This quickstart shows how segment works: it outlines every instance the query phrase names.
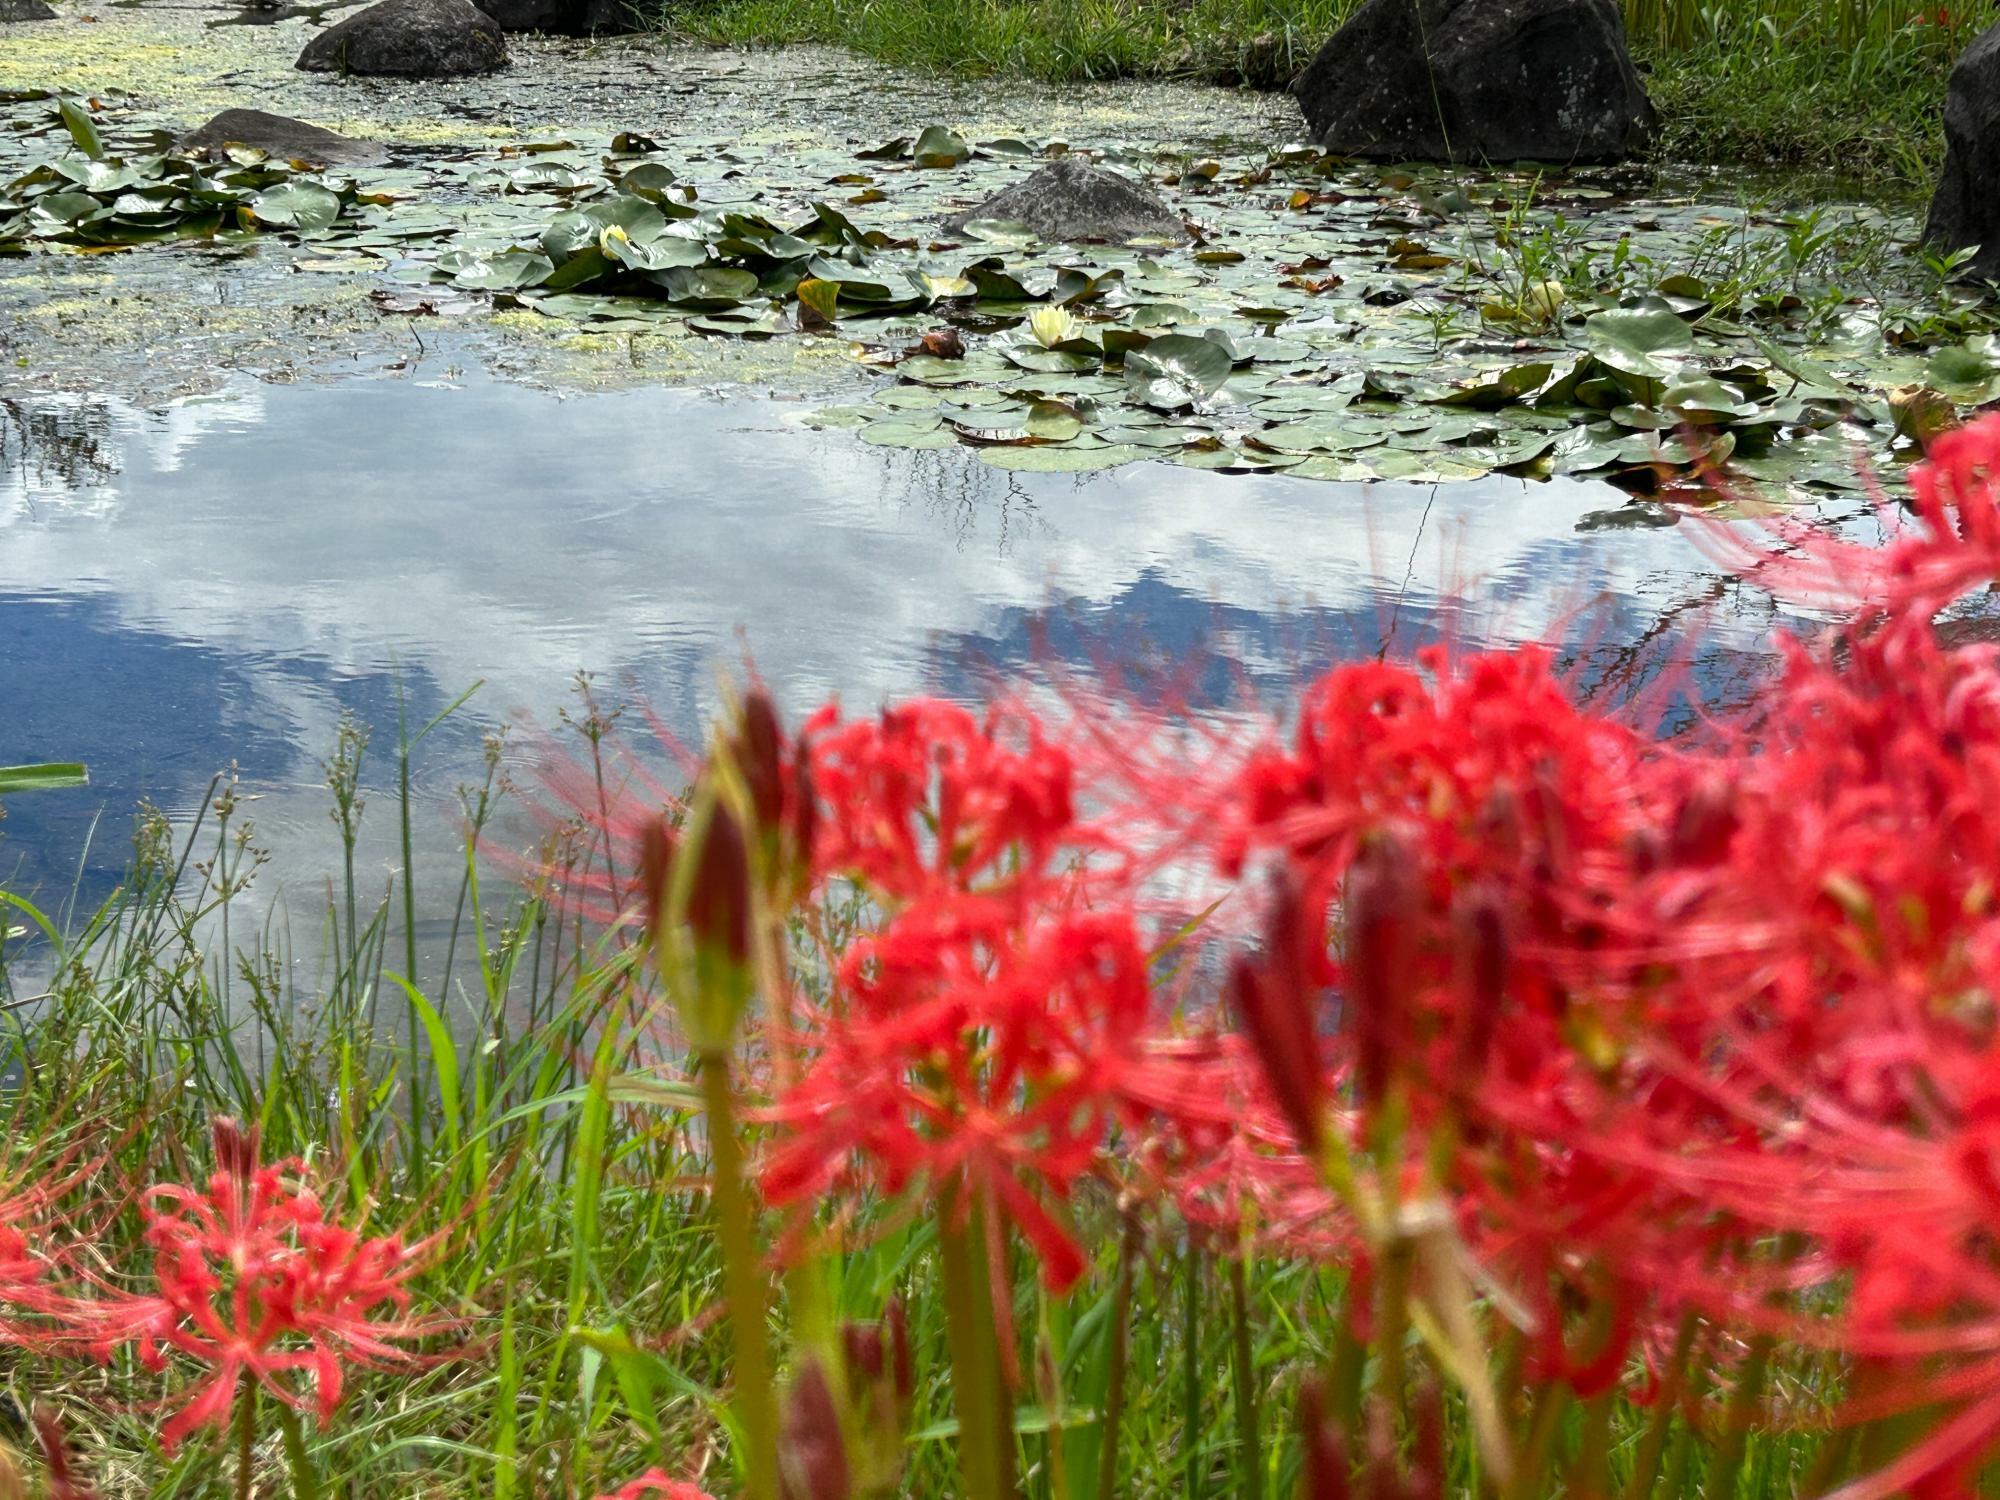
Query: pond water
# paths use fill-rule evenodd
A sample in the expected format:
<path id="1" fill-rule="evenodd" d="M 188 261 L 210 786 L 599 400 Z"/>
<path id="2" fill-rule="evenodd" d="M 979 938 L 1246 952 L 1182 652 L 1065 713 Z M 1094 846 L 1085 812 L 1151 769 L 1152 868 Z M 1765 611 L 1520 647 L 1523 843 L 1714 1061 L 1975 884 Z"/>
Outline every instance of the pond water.
<path id="1" fill-rule="evenodd" d="M 478 684 L 417 757 L 419 870 L 455 860 L 458 787 L 479 778 L 488 735 L 509 731 L 508 765 L 525 765 L 588 671 L 605 701 L 636 701 L 691 736 L 746 655 L 794 713 L 836 693 L 854 710 L 915 691 L 974 697 L 994 672 L 1049 666 L 1171 681 L 1205 704 L 1271 694 L 1330 662 L 1444 639 L 1469 646 L 1539 639 L 1561 646 L 1586 690 L 1625 695 L 1688 652 L 1702 697 L 1754 691 L 1783 616 L 1711 565 L 1677 512 L 1592 477 L 1486 477 L 1418 483 L 1220 471 L 1191 453 L 1080 473 L 1016 472 L 965 446 L 883 446 L 826 411 L 882 398 L 895 379 L 838 340 L 716 338 L 681 325 L 584 327 L 435 284 L 435 253 L 328 251 L 269 235 L 86 256 L 49 248 L 0 264 L 0 348 L 13 368 L 0 396 L 0 763 L 85 759 L 92 788 L 13 799 L 0 830 L 0 881 L 53 904 L 108 891 L 129 855 L 130 813 L 146 798 L 184 827 L 231 765 L 271 863 L 252 900 L 313 915 L 339 855 L 323 768 L 344 712 L 372 728 L 362 872 L 377 885 L 400 863 L 391 793 L 397 717 L 419 726 Z M 737 57 L 670 51 L 655 43 L 520 42 L 506 78 L 417 89 L 295 77 L 287 67 L 312 19 L 215 28 L 226 12 L 145 6 L 0 34 L 0 89 L 17 84 L 106 93 L 106 121 L 129 136 L 183 128 L 230 103 L 280 108 L 402 145 L 382 182 L 478 216 L 509 150 L 644 129 L 697 164 L 706 200 L 794 202 L 867 143 L 949 119 L 966 132 L 1265 150 L 1298 129 L 1287 101 L 1192 89 L 1049 90 L 907 79 L 835 54 Z M 1355 324 L 1324 335 L 1334 364 L 1351 345 L 1420 376 L 1429 356 L 1389 301 L 1354 299 Z M 47 152 L 47 105 L 25 100 L 0 138 L 0 171 Z M 1836 524 L 1871 525 L 1866 498 L 1825 488 L 1790 495 Z M 1460 340 L 1485 369 L 1521 357 L 1507 340 Z M 426 919 L 441 916 L 456 887 L 419 881 Z M 507 212 L 560 211 L 563 198 L 511 194 Z M 1736 210 L 1699 208 L 1682 184 L 1672 212 L 1720 221 Z M 930 210 L 892 197 L 879 212 L 896 225 Z M 1283 382 L 1248 371 L 1242 381 L 1267 399 Z M 1246 243 L 1258 244 L 1249 209 L 1229 209 Z M 1824 433 L 1825 466 L 1852 455 Z M 1105 393 L 1077 375 L 1078 406 Z"/>
<path id="2" fill-rule="evenodd" d="M 1346 485 L 1145 464 L 1082 477 L 1000 473 L 953 451 L 894 453 L 796 424 L 796 403 L 651 388 L 567 397 L 469 372 L 430 379 L 421 363 L 401 377 L 276 387 L 248 381 L 164 408 L 51 397 L 13 403 L 0 488 L 0 764 L 71 755 L 91 764 L 92 791 L 15 799 L 6 824 L 7 875 L 60 890 L 79 862 L 99 890 L 127 855 L 125 815 L 143 795 L 185 822 L 216 771 L 235 762 L 277 869 L 312 886 L 334 862 L 323 769 L 343 709 L 372 724 L 384 774 L 401 692 L 419 725 L 476 682 L 482 689 L 419 758 L 420 829 L 438 850 L 450 845 L 455 786 L 478 775 L 481 736 L 520 715 L 553 724 L 581 668 L 595 672 L 606 699 L 637 697 L 685 733 L 714 701 L 715 675 L 749 655 L 795 711 L 837 692 L 854 708 L 912 691 L 974 695 L 990 671 L 1052 660 L 1156 670 L 1219 697 L 1388 647 L 1548 638 L 1577 644 L 1586 676 L 1615 670 L 1628 646 L 1677 628 L 1697 636 L 1714 686 L 1768 643 L 1771 606 L 1719 577 L 1679 528 L 1617 525 L 1640 513 L 1607 484 L 1496 478 L 1446 485 Z M 392 815 L 383 809 L 374 865 L 391 859 Z"/>

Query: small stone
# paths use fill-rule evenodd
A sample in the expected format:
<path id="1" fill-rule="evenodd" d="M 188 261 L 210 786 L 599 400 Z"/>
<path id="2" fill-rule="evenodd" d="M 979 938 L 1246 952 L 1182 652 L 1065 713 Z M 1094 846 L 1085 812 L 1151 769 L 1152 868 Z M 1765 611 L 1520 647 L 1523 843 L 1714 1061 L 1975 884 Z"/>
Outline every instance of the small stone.
<path id="1" fill-rule="evenodd" d="M 1949 78 L 1944 115 L 1946 154 L 1938 186 L 1930 205 L 1924 239 L 1949 252 L 1979 247 L 1966 269 L 1975 277 L 2000 278 L 2000 24 L 1977 37 L 1955 66 Z"/>
<path id="2" fill-rule="evenodd" d="M 295 65 L 302 70 L 377 76 L 424 78 L 488 73 L 503 67 L 509 62 L 500 26 L 468 0 L 382 0 L 317 34 L 302 51 Z"/>
<path id="3" fill-rule="evenodd" d="M 0 24 L 52 20 L 57 18 L 57 13 L 43 0 L 0 0 Z"/>
<path id="4" fill-rule="evenodd" d="M 1022 223 L 1043 240 L 1056 243 L 1090 241 L 1124 243 L 1139 239 L 1185 240 L 1188 236 L 1184 221 L 1145 184 L 1072 156 L 1061 157 L 981 204 L 949 219 L 944 226 L 949 233 L 962 234 L 972 221 L 995 220 Z"/>
<path id="5" fill-rule="evenodd" d="M 1619 0 L 1368 0 L 1331 38 L 1293 85 L 1315 139 L 1336 155 L 1383 160 L 1610 163 L 1643 151 L 1656 129 L 1656 117 L 1629 54 Z"/>
<path id="6" fill-rule="evenodd" d="M 248 146 L 281 160 L 328 164 L 364 161 L 378 157 L 381 149 L 372 143 L 352 139 L 302 121 L 256 109 L 238 108 L 225 110 L 175 142 L 175 150 L 194 158 L 214 154 L 231 145 Z"/>

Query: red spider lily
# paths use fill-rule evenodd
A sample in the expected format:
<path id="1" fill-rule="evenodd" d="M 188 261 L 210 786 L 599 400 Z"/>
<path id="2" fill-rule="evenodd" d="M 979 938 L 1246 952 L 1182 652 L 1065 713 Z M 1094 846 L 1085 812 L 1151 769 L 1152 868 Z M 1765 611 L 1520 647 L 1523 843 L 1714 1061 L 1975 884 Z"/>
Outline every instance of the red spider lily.
<path id="1" fill-rule="evenodd" d="M 1024 933 L 1011 928 L 1005 909 L 976 896 L 913 907 L 850 948 L 841 965 L 840 1002 L 801 1079 L 779 1099 L 772 1113 L 784 1131 L 763 1172 L 764 1189 L 773 1203 L 795 1203 L 861 1179 L 895 1195 L 920 1180 L 928 1191 L 993 1204 L 1037 1248 L 1050 1286 L 1066 1289 L 1082 1271 L 1081 1253 L 1047 1206 L 1091 1169 L 1121 1100 L 1125 1072 L 1138 1066 L 1137 1049 L 1149 1004 L 1145 960 L 1129 917 L 1083 913 L 1049 920 Z"/>
<path id="2" fill-rule="evenodd" d="M 301 1183 L 299 1162 L 261 1163 L 255 1132 L 245 1133 L 233 1121 L 217 1120 L 214 1133 L 218 1169 L 203 1188 L 165 1184 L 145 1195 L 146 1241 L 154 1253 L 154 1293 L 110 1299 L 82 1315 L 101 1351 L 133 1342 L 147 1367 L 164 1371 L 176 1353 L 208 1367 L 208 1374 L 177 1399 L 178 1410 L 161 1432 L 168 1449 L 202 1427 L 226 1428 L 246 1376 L 295 1409 L 315 1409 L 322 1425 L 330 1421 L 343 1393 L 346 1368 L 409 1367 L 420 1358 L 400 1345 L 437 1333 L 445 1324 L 411 1317 L 408 1283 L 423 1267 L 429 1250 L 392 1236 L 368 1238 L 329 1220 L 317 1196 Z M 310 1399 L 287 1377 L 298 1375 L 311 1382 Z"/>
<path id="3" fill-rule="evenodd" d="M 654 1468 L 613 1492 L 597 1496 L 595 1500 L 713 1500 L 712 1496 L 695 1485 L 670 1478 L 663 1469 Z"/>
<path id="4" fill-rule="evenodd" d="M 816 867 L 823 873 L 851 877 L 885 900 L 902 901 L 978 887 L 1029 894 L 1037 888 L 1011 879 L 1010 868 L 1039 878 L 1059 849 L 1076 850 L 1085 840 L 1074 813 L 1075 767 L 1068 752 L 1048 739 L 1039 720 L 1023 711 L 993 712 L 983 722 L 963 707 L 932 700 L 917 700 L 884 710 L 879 719 L 841 723 L 830 708 L 808 722 L 811 782 L 819 804 Z"/>

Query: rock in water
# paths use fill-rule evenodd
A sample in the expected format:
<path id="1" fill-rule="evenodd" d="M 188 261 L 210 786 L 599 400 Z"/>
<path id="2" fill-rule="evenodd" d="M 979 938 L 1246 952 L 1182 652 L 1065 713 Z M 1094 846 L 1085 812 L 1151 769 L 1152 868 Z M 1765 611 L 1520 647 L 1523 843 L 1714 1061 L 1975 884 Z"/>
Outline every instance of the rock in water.
<path id="1" fill-rule="evenodd" d="M 948 219 L 944 226 L 949 233 L 962 234 L 968 223 L 980 220 L 1010 221 L 1026 225 L 1041 239 L 1053 242 L 1103 241 L 1121 243 L 1139 239 L 1186 239 L 1185 222 L 1148 187 L 1116 172 L 1097 167 L 1077 157 L 1064 156 L 974 208 Z"/>
<path id="2" fill-rule="evenodd" d="M 0 0 L 0 24 L 57 19 L 57 13 L 43 0 Z"/>
<path id="3" fill-rule="evenodd" d="M 1367 0 L 1293 84 L 1313 135 L 1338 155 L 1390 160 L 1600 162 L 1618 161 L 1646 147 L 1657 120 L 1629 54 L 1618 0 Z"/>
<path id="4" fill-rule="evenodd" d="M 474 0 L 506 32 L 541 32 L 575 36 L 629 32 L 640 29 L 637 12 L 630 0 Z"/>
<path id="5" fill-rule="evenodd" d="M 259 110 L 238 108 L 225 110 L 200 127 L 181 136 L 175 143 L 176 150 L 191 156 L 202 156 L 230 145 L 249 146 L 281 160 L 331 164 L 369 160 L 381 153 L 372 143 L 358 141 L 305 122 Z"/>
<path id="6" fill-rule="evenodd" d="M 505 42 L 498 24 L 468 0 L 382 0 L 319 33 L 305 46 L 295 65 L 302 70 L 416 78 L 466 75 L 494 71 L 508 64 Z"/>
<path id="7" fill-rule="evenodd" d="M 1968 268 L 1975 276 L 2000 277 L 2000 24 L 1982 33 L 1965 52 L 1950 74 L 1944 119 L 1947 150 L 1940 181 L 1931 203 L 1924 238 L 1948 251 L 1981 247 Z"/>

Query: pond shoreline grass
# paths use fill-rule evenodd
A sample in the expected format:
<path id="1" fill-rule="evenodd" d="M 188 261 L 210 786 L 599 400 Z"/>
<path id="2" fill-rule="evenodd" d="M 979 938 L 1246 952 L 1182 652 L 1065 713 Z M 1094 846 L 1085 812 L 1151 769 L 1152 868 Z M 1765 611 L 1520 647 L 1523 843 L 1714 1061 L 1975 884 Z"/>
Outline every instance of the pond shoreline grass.
<path id="1" fill-rule="evenodd" d="M 367 738 L 347 724 L 326 766 L 330 805 L 350 853 L 326 883 L 318 965 L 299 963 L 291 936 L 230 928 L 229 912 L 267 872 L 235 783 L 219 774 L 199 816 L 183 830 L 143 807 L 127 881 L 97 909 L 68 919 L 0 886 L 0 1199 L 60 1163 L 62 1222 L 88 1226 L 87 1273 L 105 1291 L 144 1280 L 147 1186 L 205 1180 L 216 1121 L 241 1121 L 267 1163 L 293 1162 L 341 1224 L 435 1241 L 410 1289 L 444 1328 L 416 1366 L 352 1367 L 337 1417 L 322 1428 L 247 1384 L 231 1429 L 163 1447 L 160 1431 L 192 1387 L 185 1364 L 163 1372 L 127 1348 L 101 1360 L 0 1342 L 0 1496 L 204 1500 L 241 1495 L 610 1498 L 649 1465 L 719 1496 L 739 1494 L 730 1403 L 732 1361 L 709 1181 L 713 1163 L 692 1053 L 633 1022 L 661 1002 L 630 931 L 602 933 L 549 899 L 552 879 L 494 880 L 484 834 L 509 786 L 496 756 L 466 793 L 464 863 L 418 875 L 457 909 L 442 970 L 406 984 L 416 954 L 401 881 L 357 901 L 353 855 Z M 1049 1294 L 1028 1246 L 1004 1256 L 1011 1326 L 1024 1344 L 1013 1444 L 1022 1500 L 1089 1500 L 1121 1495 L 1220 1497 L 1301 1494 L 1300 1374 L 1335 1357 L 1324 1330 L 1295 1314 L 1343 1305 L 1347 1270 L 1189 1234 L 1140 1234 L 1137 1213 L 1098 1190 L 1071 1204 L 1087 1264 L 1074 1293 Z M 890 1440 L 862 1497 L 955 1495 L 953 1394 L 939 1224 L 876 1207 L 824 1245 L 821 1319 L 865 1330 L 893 1304 L 906 1311 L 915 1367 L 905 1441 Z M 1786 1494 L 1823 1446 L 1818 1432 L 1761 1432 L 1749 1442 L 1746 1496 Z M 1612 1472 L 1622 1485 L 1649 1411 L 1619 1398 Z M 52 1488 L 37 1454 L 58 1432 L 86 1489 Z M 1547 1439 L 1561 1452 L 1587 1443 L 1588 1416 L 1574 1409 L 1555 1419 Z M 1477 1458 L 1458 1445 L 1441 1494 L 1478 1490 Z M 791 1278 L 776 1279 L 771 1331 L 798 1333 Z M 588 885 L 600 855 L 572 842 L 558 858 L 567 877 Z M 1828 1371 L 1811 1358 L 1791 1370 L 1819 1399 Z M 408 827 L 406 781 L 390 813 Z"/>
<path id="2" fill-rule="evenodd" d="M 1728 0 L 1700 7 L 1683 0 L 1626 0 L 1636 56 L 1663 121 L 1655 160 L 1836 173 L 1866 179 L 1875 189 L 1928 189 L 1942 155 L 1941 119 L 1946 77 L 1958 53 L 2000 12 L 1990 0 L 1941 12 L 1909 0 L 1839 0 L 1807 8 L 1786 0 Z M 1183 79 L 1277 89 L 1353 9 L 1356 0 L 1080 0 L 1060 6 L 1017 0 L 668 0 L 661 24 L 694 40 L 733 47 L 811 43 L 843 45 L 899 66 L 937 72 L 1025 76 L 1057 83 L 1122 79 Z"/>

